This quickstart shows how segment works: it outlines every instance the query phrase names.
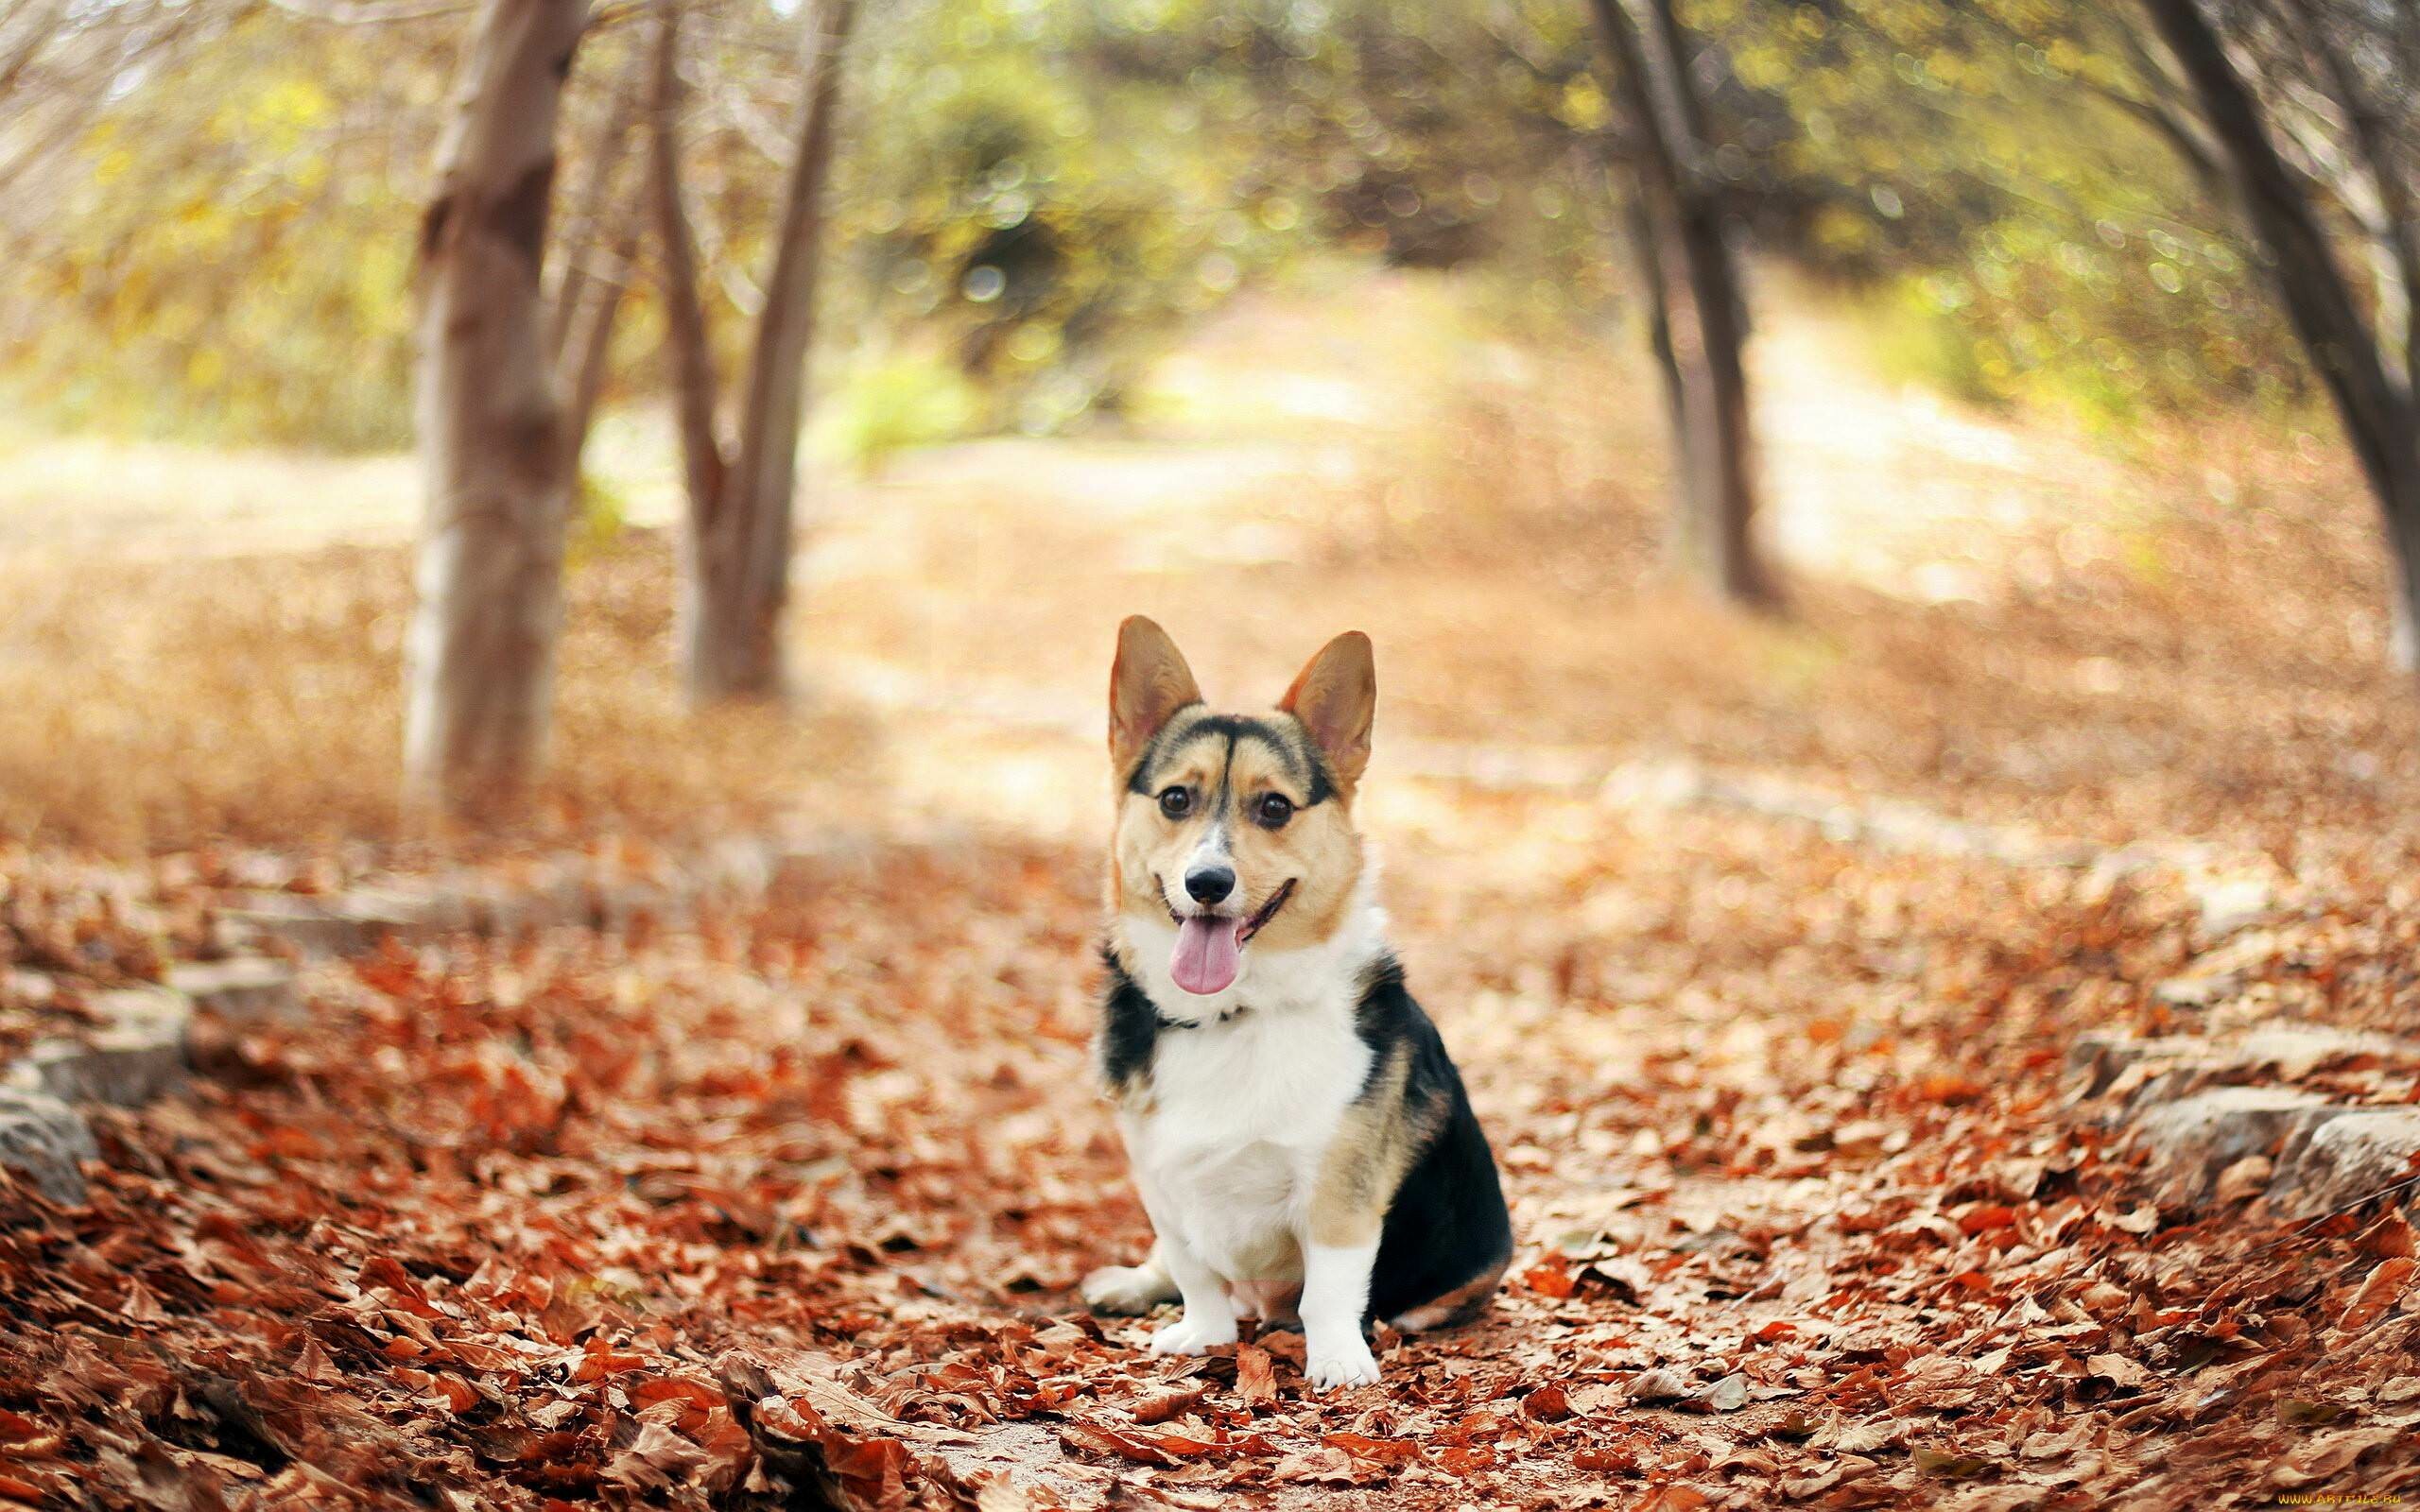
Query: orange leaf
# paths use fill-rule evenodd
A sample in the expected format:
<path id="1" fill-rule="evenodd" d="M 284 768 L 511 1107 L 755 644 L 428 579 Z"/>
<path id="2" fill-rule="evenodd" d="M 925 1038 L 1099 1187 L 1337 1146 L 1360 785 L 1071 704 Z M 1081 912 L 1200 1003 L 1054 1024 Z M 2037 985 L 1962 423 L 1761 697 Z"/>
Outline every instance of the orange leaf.
<path id="1" fill-rule="evenodd" d="M 1524 1273 L 1523 1280 L 1532 1290 L 1549 1297 L 1560 1299 L 1570 1297 L 1576 1289 L 1577 1280 L 1571 1272 L 1565 1260 L 1560 1255 L 1552 1255 Z"/>
<path id="2" fill-rule="evenodd" d="M 2415 1269 L 2420 1269 L 2420 1263 L 2409 1257 L 2398 1256 L 2383 1260 L 2367 1279 L 2342 1314 L 2339 1327 L 2349 1332 L 2365 1328 L 2397 1304 L 2410 1285 Z"/>
<path id="3" fill-rule="evenodd" d="M 1341 1449 L 1356 1457 L 1397 1468 L 1421 1458 L 1422 1451 L 1417 1441 L 1399 1438 L 1386 1439 L 1347 1432 L 1339 1432 L 1323 1435 L 1322 1444 Z"/>
<path id="4" fill-rule="evenodd" d="M 1276 1389 L 1273 1358 L 1267 1350 L 1249 1344 L 1238 1345 L 1236 1357 L 1237 1392 L 1244 1401 L 1253 1404 L 1269 1404 L 1276 1400 Z"/>
<path id="5" fill-rule="evenodd" d="M 1200 1404 L 1211 1389 L 1210 1383 L 1201 1380 L 1174 1383 L 1168 1388 L 1140 1400 L 1131 1409 L 1135 1421 L 1142 1424 L 1158 1424 L 1189 1411 Z"/>
<path id="6" fill-rule="evenodd" d="M 1565 1391 L 1561 1385 L 1549 1383 L 1533 1390 L 1522 1400 L 1521 1408 L 1524 1416 L 1542 1421 L 1556 1421 L 1570 1416 L 1571 1410 Z"/>

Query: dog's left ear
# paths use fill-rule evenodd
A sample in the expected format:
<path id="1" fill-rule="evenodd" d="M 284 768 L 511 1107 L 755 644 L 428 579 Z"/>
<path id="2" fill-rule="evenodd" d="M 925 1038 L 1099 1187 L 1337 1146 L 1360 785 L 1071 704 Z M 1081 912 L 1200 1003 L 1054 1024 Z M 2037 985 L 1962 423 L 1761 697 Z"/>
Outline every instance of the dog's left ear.
<path id="1" fill-rule="evenodd" d="M 1372 641 L 1358 630 L 1338 634 L 1309 661 L 1288 689 L 1278 707 L 1301 722 L 1323 754 L 1340 786 L 1349 793 L 1362 776 L 1370 757 L 1375 700 L 1375 680 Z"/>

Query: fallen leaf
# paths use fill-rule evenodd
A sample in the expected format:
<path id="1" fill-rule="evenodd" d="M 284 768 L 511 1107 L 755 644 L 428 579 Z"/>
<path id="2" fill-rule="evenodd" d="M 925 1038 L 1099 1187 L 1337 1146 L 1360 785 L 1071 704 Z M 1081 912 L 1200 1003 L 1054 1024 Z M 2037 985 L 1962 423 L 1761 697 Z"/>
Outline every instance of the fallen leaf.
<path id="1" fill-rule="evenodd" d="M 1274 1402 L 1277 1395 L 1273 1358 L 1269 1351 L 1250 1344 L 1238 1345 L 1235 1357 L 1237 1393 L 1246 1403 L 1257 1406 Z"/>
<path id="2" fill-rule="evenodd" d="M 2348 1332 L 2366 1328 L 2398 1304 L 2411 1285 L 2415 1270 L 2420 1270 L 2420 1262 L 2407 1256 L 2395 1256 L 2381 1261 L 2366 1279 L 2340 1318 L 2338 1326 Z"/>

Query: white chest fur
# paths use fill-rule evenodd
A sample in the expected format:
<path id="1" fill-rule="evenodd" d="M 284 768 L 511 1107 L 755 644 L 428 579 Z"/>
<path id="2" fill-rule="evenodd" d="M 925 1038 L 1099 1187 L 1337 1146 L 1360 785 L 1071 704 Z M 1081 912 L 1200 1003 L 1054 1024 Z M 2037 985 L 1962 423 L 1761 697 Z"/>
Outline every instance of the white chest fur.
<path id="1" fill-rule="evenodd" d="M 1139 984 L 1168 1021 L 1195 1020 L 1186 1026 L 1163 1028 L 1156 1040 L 1148 1088 L 1119 1116 L 1131 1160 L 1156 1229 L 1172 1230 L 1199 1258 L 1229 1281 L 1295 1280 L 1303 1274 L 1299 1238 L 1305 1225 L 1314 1178 L 1344 1112 L 1367 1079 L 1373 1056 L 1354 1028 L 1363 971 L 1382 948 L 1384 917 L 1369 900 L 1365 893 L 1335 936 L 1318 946 L 1294 952 L 1249 953 L 1236 985 L 1215 998 L 1185 995 L 1167 977 L 1166 964 L 1174 930 L 1132 920 L 1125 925 Z"/>
<path id="2" fill-rule="evenodd" d="M 1355 1033 L 1349 1007 L 1344 1011 L 1245 1012 L 1230 1022 L 1162 1032 L 1147 1100 L 1120 1119 L 1133 1168 L 1155 1225 L 1170 1228 L 1221 1278 L 1233 1281 L 1300 1280 L 1299 1237 L 1305 1224 L 1313 1181 L 1342 1114 L 1368 1076 L 1372 1054 Z"/>

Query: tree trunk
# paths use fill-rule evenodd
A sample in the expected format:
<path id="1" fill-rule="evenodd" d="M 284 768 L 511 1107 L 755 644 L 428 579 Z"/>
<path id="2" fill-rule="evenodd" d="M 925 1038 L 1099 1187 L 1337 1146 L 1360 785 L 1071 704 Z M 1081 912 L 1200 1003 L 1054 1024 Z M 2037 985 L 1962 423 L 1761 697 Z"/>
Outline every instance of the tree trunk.
<path id="1" fill-rule="evenodd" d="M 2411 393 L 2396 381 L 2329 244 L 2318 214 L 2279 154 L 2261 109 L 2195 0 L 2143 0 L 2144 6 L 2189 83 L 2222 154 L 2246 222 L 2265 251 L 2290 325 L 2323 380 L 2380 507 L 2396 567 L 2395 660 L 2407 672 L 2414 668 L 2413 609 L 2420 604 L 2420 419 Z"/>
<path id="2" fill-rule="evenodd" d="M 582 319 L 593 316 L 592 266 L 602 241 L 619 248 L 631 240 L 627 216 L 617 218 L 611 238 L 602 233 L 613 206 L 644 59 L 635 58 L 616 75 L 584 157 L 584 171 L 568 199 L 557 281 L 550 303 L 549 342 L 560 371 L 569 371 L 576 359 L 570 349 L 584 336 Z M 616 271 L 627 264 L 629 253 L 619 253 L 608 272 Z"/>
<path id="3" fill-rule="evenodd" d="M 727 459 L 715 433 L 712 373 L 679 190 L 668 107 L 658 111 L 657 201 L 665 233 L 668 318 L 680 373 L 682 425 L 691 492 L 680 628 L 683 665 L 693 702 L 777 696 L 785 680 L 778 625 L 787 598 L 799 436 L 804 417 L 805 365 L 812 340 L 823 189 L 832 161 L 844 50 L 855 17 L 855 0 L 822 0 L 792 160 L 777 224 L 774 254 L 742 395 L 736 449 Z M 659 97 L 669 98 L 669 59 L 659 61 Z"/>
<path id="4" fill-rule="evenodd" d="M 667 341 L 674 357 L 674 400 L 689 507 L 683 551 L 693 551 L 700 521 L 710 521 L 718 508 L 729 461 L 717 426 L 717 387 L 706 318 L 700 290 L 698 253 L 686 215 L 681 174 L 678 60 L 680 9 L 675 0 L 661 0 L 655 43 L 649 148 L 650 204 L 657 230 L 661 285 Z M 693 561 L 684 561 L 683 583 L 695 576 Z"/>
<path id="5" fill-rule="evenodd" d="M 1720 197 L 1703 170 L 1705 113 L 1687 67 L 1685 37 L 1668 0 L 1647 0 L 1652 24 L 1644 36 L 1623 0 L 1591 0 L 1599 38 L 1610 57 L 1634 129 L 1634 164 L 1640 186 L 1635 207 L 1648 222 L 1642 245 L 1653 249 L 1651 275 L 1664 278 L 1676 271 L 1686 294 L 1685 321 L 1667 320 L 1663 338 L 1678 388 L 1675 435 L 1680 486 L 1680 527 L 1674 532 L 1689 568 L 1721 597 L 1756 609 L 1777 606 L 1778 593 L 1756 545 L 1754 443 L 1744 356 L 1747 323 L 1737 273 L 1723 235 Z M 1675 304 L 1660 287 L 1654 301 L 1670 312 Z"/>
<path id="6" fill-rule="evenodd" d="M 561 601 L 564 529 L 573 479 L 545 343 L 541 288 L 560 94 L 587 14 L 587 0 L 486 0 L 477 21 L 439 155 L 438 187 L 424 218 L 421 249 L 424 293 L 416 410 L 427 503 L 417 576 L 420 601 L 407 644 L 405 772 L 407 799 L 447 813 L 472 813 L 510 799 L 531 779 L 544 756 Z"/>
<path id="7" fill-rule="evenodd" d="M 555 364 L 558 384 L 564 397 L 565 412 L 562 427 L 576 484 L 580 474 L 580 460 L 610 369 L 612 339 L 639 250 L 641 219 L 633 213 L 615 235 L 609 267 L 583 280 L 583 308 L 569 322 L 564 343 Z"/>
<path id="8" fill-rule="evenodd" d="M 1625 236 L 1632 252 L 1645 307 L 1649 348 L 1656 366 L 1666 402 L 1668 423 L 1674 437 L 1685 438 L 1687 408 L 1685 385 L 1672 339 L 1669 284 L 1662 228 L 1670 222 L 1668 213 L 1660 215 L 1646 202 L 1650 190 L 1645 176 L 1634 167 L 1628 173 L 1627 192 L 1616 189 L 1621 198 Z"/>

